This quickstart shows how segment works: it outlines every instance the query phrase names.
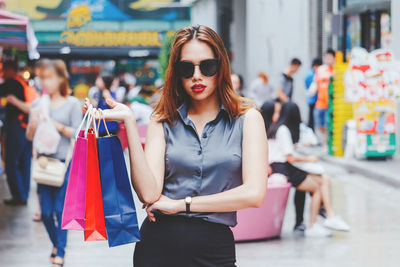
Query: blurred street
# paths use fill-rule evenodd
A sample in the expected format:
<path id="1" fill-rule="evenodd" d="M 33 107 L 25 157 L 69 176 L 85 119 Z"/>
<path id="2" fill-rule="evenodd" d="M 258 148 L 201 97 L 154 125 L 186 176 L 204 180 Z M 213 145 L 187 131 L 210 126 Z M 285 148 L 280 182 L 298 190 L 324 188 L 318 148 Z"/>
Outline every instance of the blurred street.
<path id="1" fill-rule="evenodd" d="M 169 218 L 145 229 L 143 251 L 137 246 L 134 267 L 188 267 L 205 262 L 216 267 L 233 262 L 235 245 L 237 267 L 337 267 L 399 267 L 400 261 L 400 0 L 35 0 L 0 0 L 0 267 L 92 267 L 119 267 L 132 266 L 138 231 L 129 183 L 132 185 L 138 221 L 141 226 L 147 215 L 136 193 L 153 209 L 169 215 L 180 212 L 188 218 Z M 84 241 L 84 232 L 62 229 L 86 229 L 86 239 L 99 240 L 107 236 L 109 241 Z M 238 221 L 232 237 L 226 228 Z M 267 178 L 270 189 L 264 199 Z M 233 210 L 243 209 L 234 217 Z"/>
<path id="2" fill-rule="evenodd" d="M 334 206 L 339 214 L 353 227 L 351 233 L 335 233 L 333 237 L 325 239 L 295 238 L 292 232 L 294 217 L 293 192 L 291 192 L 287 207 L 282 234 L 280 239 L 241 243 L 237 243 L 237 265 L 241 267 L 284 266 L 310 267 L 315 266 L 380 266 L 384 260 L 384 267 L 397 266 L 400 259 L 398 252 L 400 248 L 400 210 L 398 206 L 400 199 L 400 193 L 398 189 L 362 176 L 356 173 L 348 173 L 343 169 L 331 164 L 323 164 L 332 178 L 332 189 L 334 193 Z M 39 267 L 47 265 L 50 252 L 50 245 L 44 227 L 41 223 L 35 223 L 30 219 L 36 210 L 35 187 L 33 187 L 30 196 L 28 207 L 12 208 L 0 204 L 0 267 Z M 132 266 L 133 244 L 109 249 L 106 242 L 84 242 L 82 233 L 69 231 L 65 266 L 81 267 L 86 266 Z M 3 175 L 0 180 L 0 195 L 7 197 L 8 193 Z M 140 203 L 136 198 L 136 202 L 140 220 L 144 219 L 144 213 L 140 208 Z M 310 213 L 306 209 L 305 214 Z"/>

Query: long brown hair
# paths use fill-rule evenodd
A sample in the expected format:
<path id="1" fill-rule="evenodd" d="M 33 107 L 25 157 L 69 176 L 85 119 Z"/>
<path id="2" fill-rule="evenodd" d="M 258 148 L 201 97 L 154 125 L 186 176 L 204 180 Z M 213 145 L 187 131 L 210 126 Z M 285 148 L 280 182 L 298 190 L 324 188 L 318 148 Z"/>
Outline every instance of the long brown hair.
<path id="1" fill-rule="evenodd" d="M 177 109 L 184 101 L 188 101 L 189 97 L 183 88 L 180 78 L 175 67 L 176 63 L 180 60 L 181 54 L 181 50 L 184 44 L 194 39 L 204 42 L 210 46 L 219 62 L 219 69 L 216 80 L 217 84 L 216 89 L 221 102 L 230 115 L 234 118 L 245 113 L 249 109 L 255 105 L 253 101 L 238 95 L 232 87 L 229 59 L 223 43 L 221 39 L 214 30 L 202 25 L 188 26 L 177 31 L 171 47 L 169 62 L 166 74 L 165 82 L 160 99 L 156 105 L 154 111 L 155 118 L 159 121 L 167 121 L 171 124 L 177 117 Z"/>
<path id="2" fill-rule="evenodd" d="M 55 71 L 57 76 L 59 76 L 63 80 L 61 84 L 59 89 L 62 96 L 68 96 L 70 91 L 68 78 L 69 78 L 67 67 L 64 61 L 60 59 L 51 60 L 49 59 L 44 59 L 40 61 L 40 67 L 43 68 L 51 68 Z"/>

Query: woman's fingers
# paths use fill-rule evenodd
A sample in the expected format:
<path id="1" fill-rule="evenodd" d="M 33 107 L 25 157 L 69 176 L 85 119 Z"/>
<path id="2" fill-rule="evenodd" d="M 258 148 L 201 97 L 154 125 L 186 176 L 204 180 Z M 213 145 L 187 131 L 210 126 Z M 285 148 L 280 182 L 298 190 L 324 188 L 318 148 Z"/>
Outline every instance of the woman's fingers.
<path id="1" fill-rule="evenodd" d="M 118 103 L 111 98 L 107 98 L 106 101 L 107 105 L 111 106 L 110 107 L 110 108 L 114 108 L 117 104 Z"/>
<path id="2" fill-rule="evenodd" d="M 84 105 L 84 109 L 85 113 L 86 111 L 90 105 L 91 104 L 89 99 L 87 98 L 85 98 Z"/>
<path id="3" fill-rule="evenodd" d="M 146 209 L 146 211 L 148 215 L 149 220 L 153 222 L 157 221 L 156 220 L 156 219 L 153 212 L 152 213 L 153 207 L 153 205 L 149 205 Z"/>

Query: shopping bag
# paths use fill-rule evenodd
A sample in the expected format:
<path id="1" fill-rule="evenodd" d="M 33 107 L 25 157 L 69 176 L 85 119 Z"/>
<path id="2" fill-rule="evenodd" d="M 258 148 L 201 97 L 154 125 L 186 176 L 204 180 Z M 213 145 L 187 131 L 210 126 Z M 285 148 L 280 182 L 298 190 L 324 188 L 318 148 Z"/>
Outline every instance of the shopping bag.
<path id="1" fill-rule="evenodd" d="M 98 158 L 96 129 L 95 127 L 89 129 L 87 136 L 88 141 L 87 162 L 87 171 L 86 202 L 86 215 L 85 228 L 84 235 L 85 241 L 107 240 L 107 237 L 105 223 L 103 207 L 103 203 L 101 187 L 99 167 L 99 163 Z"/>
<path id="2" fill-rule="evenodd" d="M 104 211 L 106 228 L 109 245 L 111 247 L 129 243 L 140 241 L 140 235 L 137 218 L 136 211 L 132 194 L 130 182 L 127 171 L 120 141 L 117 136 L 108 136 L 97 139 L 98 148 L 100 172 Z"/>
<path id="3" fill-rule="evenodd" d="M 52 122 L 50 118 L 50 99 L 48 95 L 42 95 L 39 101 L 41 112 L 39 116 L 39 121 L 33 140 L 33 146 L 39 154 L 43 154 L 50 155 L 56 153 L 58 148 L 59 143 L 61 139 L 61 136 Z"/>
<path id="4" fill-rule="evenodd" d="M 67 187 L 64 204 L 61 227 L 65 230 L 85 230 L 85 202 L 86 192 L 87 148 L 88 142 L 86 137 L 90 122 L 93 118 L 90 114 L 93 108 L 91 105 L 87 111 L 80 125 L 77 129 L 78 133 L 74 147 Z M 81 130 L 85 122 L 86 124 L 86 130 Z"/>

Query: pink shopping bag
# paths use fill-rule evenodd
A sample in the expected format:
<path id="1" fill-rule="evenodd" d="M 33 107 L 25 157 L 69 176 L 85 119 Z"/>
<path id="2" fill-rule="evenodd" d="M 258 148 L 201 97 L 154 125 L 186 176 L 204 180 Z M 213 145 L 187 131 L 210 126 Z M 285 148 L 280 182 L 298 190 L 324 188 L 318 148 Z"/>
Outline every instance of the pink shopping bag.
<path id="1" fill-rule="evenodd" d="M 77 136 L 72 156 L 67 188 L 65 197 L 64 206 L 62 217 L 62 229 L 67 230 L 85 230 L 85 202 L 86 198 L 87 154 L 88 141 L 87 138 L 87 133 L 92 117 L 89 115 L 92 109 L 90 106 L 86 113 L 78 130 L 79 132 Z M 85 121 L 86 123 L 86 130 L 81 130 Z"/>

